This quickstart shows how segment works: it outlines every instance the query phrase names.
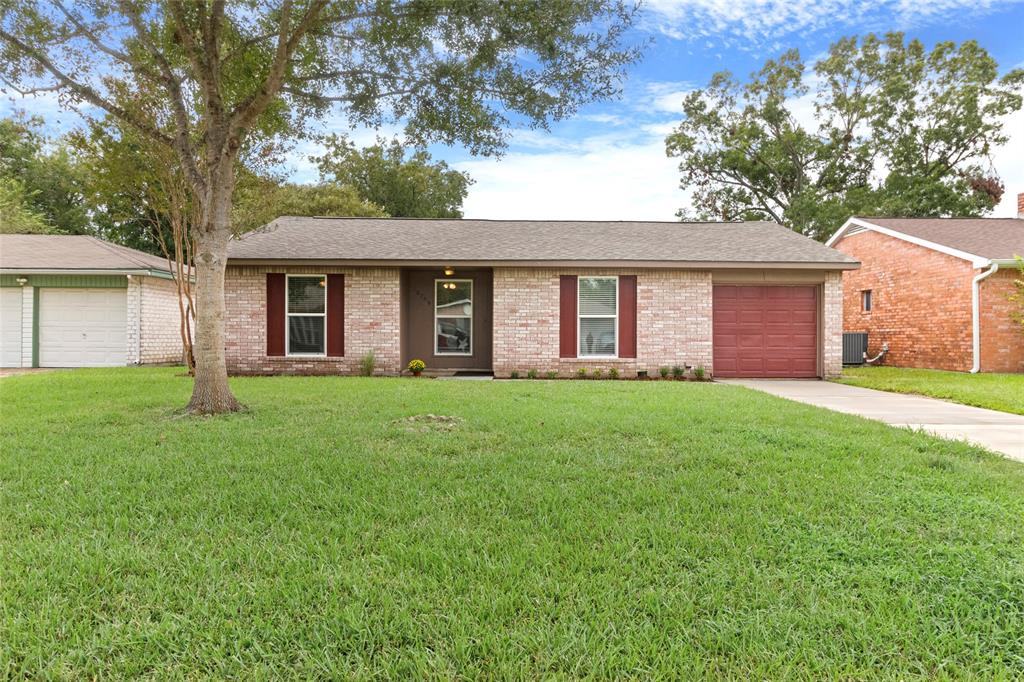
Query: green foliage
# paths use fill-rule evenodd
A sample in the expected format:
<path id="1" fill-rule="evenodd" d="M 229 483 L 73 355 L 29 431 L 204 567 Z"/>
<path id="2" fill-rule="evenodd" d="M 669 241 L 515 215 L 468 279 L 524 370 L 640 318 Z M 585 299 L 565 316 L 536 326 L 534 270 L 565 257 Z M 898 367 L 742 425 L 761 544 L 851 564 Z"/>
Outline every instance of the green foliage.
<path id="1" fill-rule="evenodd" d="M 360 375 L 367 377 L 373 376 L 376 365 L 376 360 L 374 351 L 370 350 L 360 359 Z"/>
<path id="2" fill-rule="evenodd" d="M 685 375 L 685 370 L 683 366 L 676 365 L 671 368 L 672 377 L 676 379 L 682 379 Z"/>
<path id="3" fill-rule="evenodd" d="M 558 376 L 558 372 L 553 370 L 550 370 L 546 372 L 546 378 L 550 380 L 556 379 Z"/>
<path id="4" fill-rule="evenodd" d="M 23 184 L 13 177 L 0 177 L 0 234 L 52 234 L 60 232 L 48 223 L 46 218 L 33 207 L 28 200 Z"/>
<path id="5" fill-rule="evenodd" d="M 236 197 L 233 220 L 236 232 L 243 233 L 262 226 L 281 216 L 351 216 L 386 217 L 387 213 L 382 208 L 361 198 L 352 187 L 331 183 L 315 185 L 306 185 L 291 183 L 280 183 L 274 179 L 247 174 L 236 190 Z"/>
<path id="6" fill-rule="evenodd" d="M 527 378 L 530 379 L 537 379 L 539 375 L 539 374 L 538 370 L 534 369 L 530 369 L 527 373 Z"/>
<path id="7" fill-rule="evenodd" d="M 407 365 L 408 371 L 413 372 L 422 372 L 426 367 L 426 363 L 421 359 L 411 359 Z"/>
<path id="8" fill-rule="evenodd" d="M 619 369 L 613 367 L 609 370 L 608 375 L 610 379 L 618 379 L 620 375 Z"/>
<path id="9" fill-rule="evenodd" d="M 510 379 L 518 379 L 520 378 L 520 374 L 518 370 L 512 370 L 510 373 Z"/>
<path id="10" fill-rule="evenodd" d="M 662 379 L 666 379 L 670 374 L 671 370 L 668 366 L 664 366 L 659 368 L 659 374 Z"/>
<path id="11" fill-rule="evenodd" d="M 600 368 L 595 368 L 592 373 L 592 378 L 597 379 L 601 379 L 603 375 L 603 370 Z"/>
<path id="12" fill-rule="evenodd" d="M 734 680 L 1016 679 L 1022 673 L 1024 466 L 975 447 L 730 386 L 649 382 L 446 382 L 327 377 L 233 378 L 232 385 L 251 410 L 244 415 L 198 420 L 175 418 L 191 387 L 179 368 L 123 368 L 34 374 L 0 379 L 0 557 L 0 656 L 5 680 L 130 680 L 134 679 L 329 680 L 723 679 Z M 429 415 L 455 417 L 455 427 L 408 420 Z"/>
<path id="13" fill-rule="evenodd" d="M 684 119 L 666 141 L 668 153 L 680 159 L 683 187 L 693 189 L 694 212 L 680 211 L 680 217 L 773 220 L 820 240 L 828 237 L 851 215 L 901 215 L 924 216 L 981 215 L 991 210 L 1001 197 L 1004 187 L 987 164 L 990 152 L 1008 140 L 1002 130 L 1004 116 L 1021 108 L 1024 70 L 1016 68 L 1000 77 L 995 61 L 976 42 L 938 43 L 930 53 L 916 40 L 906 42 L 901 33 L 889 33 L 881 39 L 873 35 L 839 40 L 815 66 L 815 90 L 807 84 L 805 64 L 795 49 L 768 63 L 746 83 L 737 82 L 728 71 L 716 74 L 706 88 L 690 93 L 683 102 Z M 794 114 L 795 105 L 814 95 L 818 129 L 806 129 Z"/>
<path id="14" fill-rule="evenodd" d="M 392 217 L 439 218 L 462 218 L 461 207 L 472 181 L 467 174 L 450 169 L 444 161 L 433 162 L 430 154 L 424 149 L 414 150 L 407 156 L 406 148 L 397 140 L 387 141 L 379 137 L 376 144 L 360 150 L 342 136 L 331 135 L 326 138 L 327 150 L 324 156 L 312 158 L 318 163 L 321 178 L 354 188 L 362 199 L 380 206 Z"/>
<path id="15" fill-rule="evenodd" d="M 706 377 L 706 369 L 702 366 L 697 366 L 693 371 L 693 375 L 695 380 L 700 381 L 704 381 Z"/>
<path id="16" fill-rule="evenodd" d="M 577 369 L 576 374 L 579 379 L 583 379 L 587 377 L 587 372 L 586 368 L 581 367 Z"/>
<path id="17" fill-rule="evenodd" d="M 0 181 L 4 181 L 5 209 L 10 216 L 22 216 L 7 218 L 12 221 L 0 227 L 4 231 L 44 230 L 53 233 L 85 233 L 89 231 L 88 207 L 84 200 L 82 171 L 63 140 L 50 140 L 42 132 L 42 120 L 38 118 L 0 118 Z M 20 205 L 20 209 L 12 208 L 15 201 Z M 38 218 L 44 227 L 40 228 Z"/>

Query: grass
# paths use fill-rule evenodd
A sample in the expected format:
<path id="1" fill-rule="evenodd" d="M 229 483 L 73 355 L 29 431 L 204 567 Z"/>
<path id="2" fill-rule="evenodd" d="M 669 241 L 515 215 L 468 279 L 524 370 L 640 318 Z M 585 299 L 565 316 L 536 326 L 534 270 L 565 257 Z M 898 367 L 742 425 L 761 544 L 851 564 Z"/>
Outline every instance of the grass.
<path id="1" fill-rule="evenodd" d="M 205 420 L 176 417 L 191 387 L 173 368 L 60 372 L 0 379 L 0 678 L 425 678 L 650 677 L 811 678 L 1017 677 L 1024 666 L 1024 467 L 970 446 L 794 403 L 734 386 L 672 382 L 458 382 L 403 379 L 259 378 L 232 380 L 247 413 Z"/>
<path id="2" fill-rule="evenodd" d="M 1018 414 L 1024 414 L 1024 374 L 1004 374 L 984 373 L 974 374 L 936 370 L 887 367 L 864 367 L 860 368 L 844 368 L 840 383 L 893 392 L 925 395 L 963 404 Z"/>

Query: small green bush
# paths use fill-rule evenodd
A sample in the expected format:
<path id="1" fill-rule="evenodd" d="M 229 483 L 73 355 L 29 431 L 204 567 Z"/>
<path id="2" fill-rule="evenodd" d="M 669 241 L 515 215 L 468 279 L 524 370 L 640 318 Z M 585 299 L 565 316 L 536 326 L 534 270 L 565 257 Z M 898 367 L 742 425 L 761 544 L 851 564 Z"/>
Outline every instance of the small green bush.
<path id="1" fill-rule="evenodd" d="M 704 381 L 706 377 L 706 369 L 702 366 L 697 366 L 693 371 L 693 375 L 695 380 L 700 381 Z"/>
<path id="2" fill-rule="evenodd" d="M 619 378 L 619 371 L 618 369 L 613 367 L 609 371 L 609 378 L 614 380 Z"/>
<path id="3" fill-rule="evenodd" d="M 552 379 L 556 379 L 558 375 L 558 371 L 551 370 L 546 372 L 546 378 L 550 380 Z"/>
<path id="4" fill-rule="evenodd" d="M 670 368 L 668 367 L 661 367 L 660 366 L 659 371 L 660 376 L 664 379 L 668 377 L 670 373 Z"/>
<path id="5" fill-rule="evenodd" d="M 375 355 L 372 349 L 361 358 L 360 365 L 360 375 L 366 377 L 373 376 L 375 368 Z"/>
<path id="6" fill-rule="evenodd" d="M 518 370 L 512 370 L 510 373 L 510 378 L 513 379 L 519 379 L 520 377 Z"/>
<path id="7" fill-rule="evenodd" d="M 677 365 L 672 367 L 671 371 L 672 375 L 675 379 L 682 379 L 685 375 L 685 369 L 681 366 Z"/>
<path id="8" fill-rule="evenodd" d="M 577 377 L 581 379 L 586 378 L 587 374 L 587 370 L 586 369 L 581 367 L 582 368 L 577 369 Z"/>
<path id="9" fill-rule="evenodd" d="M 596 379 L 601 379 L 603 371 L 599 368 L 595 368 L 592 373 L 593 378 Z"/>
<path id="10" fill-rule="evenodd" d="M 539 375 L 538 370 L 534 369 L 530 369 L 527 373 L 527 378 L 530 379 L 537 379 Z"/>

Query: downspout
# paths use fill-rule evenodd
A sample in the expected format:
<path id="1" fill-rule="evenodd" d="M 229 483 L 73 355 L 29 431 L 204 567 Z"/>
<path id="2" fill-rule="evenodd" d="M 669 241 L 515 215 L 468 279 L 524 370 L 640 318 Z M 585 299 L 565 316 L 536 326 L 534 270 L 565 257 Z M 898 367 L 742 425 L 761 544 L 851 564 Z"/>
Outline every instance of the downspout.
<path id="1" fill-rule="evenodd" d="M 980 282 L 997 272 L 999 268 L 999 262 L 991 262 L 990 269 L 975 276 L 972 282 L 972 309 L 973 363 L 970 373 L 974 374 L 980 372 Z"/>

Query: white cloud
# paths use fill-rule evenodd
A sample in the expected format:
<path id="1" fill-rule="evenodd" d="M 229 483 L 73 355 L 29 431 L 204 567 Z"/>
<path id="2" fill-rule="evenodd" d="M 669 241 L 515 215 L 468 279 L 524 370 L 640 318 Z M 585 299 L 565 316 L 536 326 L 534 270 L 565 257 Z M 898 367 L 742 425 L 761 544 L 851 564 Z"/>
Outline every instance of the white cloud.
<path id="1" fill-rule="evenodd" d="M 749 49 L 771 44 L 781 35 L 813 31 L 826 28 L 856 26 L 868 30 L 897 30 L 972 15 L 986 14 L 1021 0 L 861 0 L 855 3 L 844 0 L 818 0 L 810 2 L 787 0 L 648 0 L 645 27 L 675 39 L 712 41 L 737 49 Z"/>
<path id="2" fill-rule="evenodd" d="M 499 159 L 472 159 L 452 164 L 460 170 L 467 171 L 476 180 L 464 205 L 465 216 L 470 218 L 547 219 L 592 219 L 605 220 L 628 219 L 673 220 L 675 211 L 687 201 L 678 187 L 678 162 L 665 156 L 663 139 L 656 137 L 643 141 L 614 143 L 606 138 L 585 140 L 577 151 L 556 151 L 545 153 L 512 152 Z"/>
<path id="3" fill-rule="evenodd" d="M 1009 142 L 1004 146 L 997 149 L 993 155 L 993 165 L 1004 184 L 1005 190 L 1004 196 L 993 212 L 994 217 L 1017 217 L 1017 207 L 1016 198 L 1018 193 L 1024 193 L 1024 109 L 1006 118 L 1004 132 L 1009 136 Z"/>

